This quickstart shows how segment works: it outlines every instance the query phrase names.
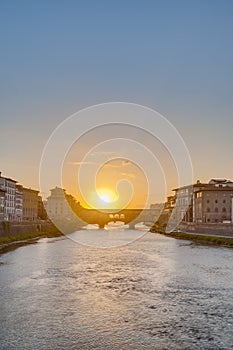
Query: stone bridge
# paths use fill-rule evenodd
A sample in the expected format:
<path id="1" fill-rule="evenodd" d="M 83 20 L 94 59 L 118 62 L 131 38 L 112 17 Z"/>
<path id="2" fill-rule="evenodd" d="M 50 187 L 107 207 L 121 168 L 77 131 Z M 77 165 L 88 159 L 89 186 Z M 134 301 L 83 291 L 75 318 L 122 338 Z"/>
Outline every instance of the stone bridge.
<path id="1" fill-rule="evenodd" d="M 133 228 L 136 223 L 141 222 L 146 222 L 151 225 L 157 221 L 160 215 L 160 209 L 123 209 L 118 211 L 109 209 L 107 210 L 83 209 L 78 213 L 79 218 L 88 224 L 99 224 L 100 227 L 104 227 L 104 225 L 111 221 L 122 221 L 128 224 Z"/>

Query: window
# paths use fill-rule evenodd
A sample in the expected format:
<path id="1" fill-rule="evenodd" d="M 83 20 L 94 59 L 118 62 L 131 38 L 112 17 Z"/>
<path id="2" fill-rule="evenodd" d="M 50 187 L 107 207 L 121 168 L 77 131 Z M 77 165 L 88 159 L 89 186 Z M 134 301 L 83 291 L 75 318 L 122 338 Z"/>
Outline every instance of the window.
<path id="1" fill-rule="evenodd" d="M 208 206 L 207 211 L 208 212 L 210 212 L 210 208 Z"/>
<path id="2" fill-rule="evenodd" d="M 217 213 L 218 212 L 218 208 L 215 208 L 215 212 Z"/>
<path id="3" fill-rule="evenodd" d="M 208 203 L 211 201 L 207 200 L 207 204 Z"/>
<path id="4" fill-rule="evenodd" d="M 226 208 L 225 207 L 221 210 L 224 212 L 226 212 Z"/>
<path id="5" fill-rule="evenodd" d="M 225 198 L 223 201 L 224 205 L 226 202 Z"/>
<path id="6" fill-rule="evenodd" d="M 215 200 L 215 203 L 218 203 L 218 200 Z"/>

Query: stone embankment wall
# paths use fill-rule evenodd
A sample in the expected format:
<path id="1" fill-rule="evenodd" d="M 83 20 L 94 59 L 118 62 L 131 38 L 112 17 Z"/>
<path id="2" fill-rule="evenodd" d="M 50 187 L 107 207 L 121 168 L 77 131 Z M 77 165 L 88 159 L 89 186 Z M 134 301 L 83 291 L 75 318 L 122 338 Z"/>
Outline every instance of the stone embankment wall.
<path id="1" fill-rule="evenodd" d="M 211 234 L 224 236 L 227 235 L 232 235 L 233 237 L 233 224 L 220 224 L 216 223 L 210 224 L 204 224 L 186 223 L 182 223 L 178 226 L 180 230 L 185 232 L 196 233 Z"/>
<path id="2" fill-rule="evenodd" d="M 17 235 L 29 233 L 44 232 L 48 231 L 54 228 L 54 226 L 51 222 L 37 221 L 39 222 L 29 223 L 24 223 L 4 222 L 0 222 L 0 237 L 14 236 Z"/>

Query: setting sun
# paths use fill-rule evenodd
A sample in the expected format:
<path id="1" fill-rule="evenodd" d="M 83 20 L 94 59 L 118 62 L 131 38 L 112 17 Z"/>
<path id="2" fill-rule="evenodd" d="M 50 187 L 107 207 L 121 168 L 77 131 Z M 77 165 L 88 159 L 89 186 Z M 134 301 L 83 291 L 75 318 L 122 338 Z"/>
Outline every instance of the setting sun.
<path id="1" fill-rule="evenodd" d="M 107 203 L 113 202 L 112 201 L 109 195 L 107 194 L 103 194 L 99 196 L 101 200 L 102 200 Z"/>
<path id="2" fill-rule="evenodd" d="M 102 189 L 97 190 L 97 193 L 101 201 L 105 202 L 106 203 L 110 203 L 114 202 L 118 200 L 118 197 L 116 193 L 109 189 L 104 188 L 100 188 Z"/>

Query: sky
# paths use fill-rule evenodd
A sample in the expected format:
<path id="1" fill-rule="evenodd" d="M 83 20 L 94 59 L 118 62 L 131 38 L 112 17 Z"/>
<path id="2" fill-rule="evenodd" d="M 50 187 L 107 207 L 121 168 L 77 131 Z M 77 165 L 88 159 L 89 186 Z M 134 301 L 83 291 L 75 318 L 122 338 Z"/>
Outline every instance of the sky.
<path id="1" fill-rule="evenodd" d="M 232 155 L 233 143 L 232 133 L 233 127 L 233 47 L 232 43 L 233 25 L 233 4 L 232 0 L 158 1 L 119 1 L 51 1 L 15 1 L 1 0 L 0 5 L 0 114 L 1 128 L 0 149 L 1 165 L 0 170 L 4 176 L 12 177 L 27 187 L 39 188 L 39 165 L 44 146 L 54 129 L 69 116 L 82 109 L 96 104 L 117 101 L 136 103 L 156 110 L 171 122 L 181 135 L 187 146 L 191 156 L 195 178 L 204 182 L 212 178 L 224 178 L 233 179 Z"/>
<path id="2" fill-rule="evenodd" d="M 80 200 L 82 204 L 88 207 L 94 207 L 111 208 L 114 203 L 114 208 L 130 207 L 131 208 L 143 208 L 148 206 L 156 201 L 162 203 L 166 197 L 167 188 L 177 187 L 177 178 L 174 163 L 165 148 L 152 135 L 146 134 L 144 130 L 140 130 L 134 127 L 121 125 L 117 126 L 108 125 L 96 128 L 85 134 L 72 145 L 67 153 L 63 164 L 62 173 L 62 186 L 75 195 Z M 96 198 L 96 193 L 95 188 L 98 188 L 97 195 L 100 193 L 114 198 L 113 202 L 105 202 Z M 168 179 L 172 181 L 166 184 L 164 173 L 175 174 Z M 44 178 L 45 185 L 49 178 L 46 172 Z M 56 174 L 53 174 L 51 184 L 54 179 Z M 116 134 L 118 139 L 113 139 Z M 48 189 L 50 186 L 43 186 Z M 77 161 L 77 159 L 82 159 L 82 161 Z M 126 139 L 130 136 L 130 140 Z"/>

